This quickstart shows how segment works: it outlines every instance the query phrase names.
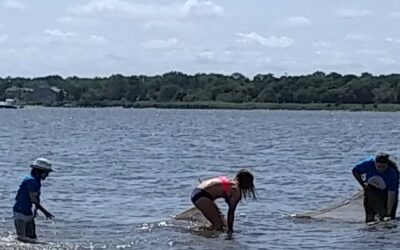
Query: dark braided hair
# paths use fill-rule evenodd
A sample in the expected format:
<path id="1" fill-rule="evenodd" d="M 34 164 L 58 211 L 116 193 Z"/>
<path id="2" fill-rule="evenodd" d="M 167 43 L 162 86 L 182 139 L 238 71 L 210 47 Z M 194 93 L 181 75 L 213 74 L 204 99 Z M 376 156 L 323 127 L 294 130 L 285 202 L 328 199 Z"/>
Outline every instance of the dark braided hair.
<path id="1" fill-rule="evenodd" d="M 375 158 L 376 162 L 387 164 L 389 168 L 393 168 L 396 172 L 398 176 L 399 174 L 399 169 L 397 165 L 393 160 L 389 159 L 390 155 L 385 153 L 378 153 Z"/>
<path id="2" fill-rule="evenodd" d="M 250 171 L 246 169 L 242 169 L 237 173 L 236 178 L 239 183 L 239 188 L 242 196 L 246 201 L 247 197 L 250 197 L 254 199 L 258 199 L 257 198 L 255 194 L 254 177 L 250 172 Z"/>

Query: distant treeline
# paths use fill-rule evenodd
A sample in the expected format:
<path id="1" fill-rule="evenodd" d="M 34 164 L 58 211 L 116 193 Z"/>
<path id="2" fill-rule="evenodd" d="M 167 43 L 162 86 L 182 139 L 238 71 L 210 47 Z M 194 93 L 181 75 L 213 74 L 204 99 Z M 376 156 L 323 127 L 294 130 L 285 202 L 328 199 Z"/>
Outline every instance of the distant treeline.
<path id="1" fill-rule="evenodd" d="M 114 75 L 102 78 L 98 77 L 90 78 L 50 76 L 37 78 L 0 78 L 0 99 L 6 98 L 6 89 L 11 87 L 28 88 L 34 88 L 40 86 L 55 86 L 67 91 L 65 102 L 76 103 L 82 105 L 89 105 L 95 103 L 134 103 L 139 101 L 156 102 L 183 102 L 188 103 L 192 102 L 251 103 L 299 103 L 303 104 L 312 103 L 359 104 L 400 103 L 400 74 L 395 74 L 375 76 L 365 72 L 360 76 L 318 72 L 309 75 L 276 77 L 272 74 L 259 74 L 251 79 L 239 73 L 235 73 L 231 75 L 213 74 L 201 74 L 189 75 L 178 72 L 171 72 L 162 75 L 152 76 L 132 76 Z"/>

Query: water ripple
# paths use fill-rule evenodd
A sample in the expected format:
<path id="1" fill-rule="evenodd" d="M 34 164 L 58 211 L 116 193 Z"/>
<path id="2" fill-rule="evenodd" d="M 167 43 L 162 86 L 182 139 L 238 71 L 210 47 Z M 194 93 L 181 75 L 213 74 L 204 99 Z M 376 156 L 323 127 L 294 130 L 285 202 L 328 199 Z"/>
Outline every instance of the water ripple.
<path id="1" fill-rule="evenodd" d="M 352 165 L 367 154 L 384 150 L 395 155 L 398 151 L 396 140 L 400 131 L 395 125 L 400 119 L 399 113 L 370 113 L 311 111 L 258 111 L 123 109 L 90 109 L 32 108 L 10 111 L 0 110 L 0 143 L 2 175 L 0 181 L 0 248 L 40 249 L 278 249 L 368 249 L 372 247 L 394 249 L 399 247 L 400 230 L 396 227 L 368 229 L 362 224 L 331 220 L 295 220 L 288 218 L 289 214 L 327 205 L 349 195 L 358 188 L 350 172 Z M 259 202 L 241 202 L 237 212 L 246 215 L 237 217 L 235 222 L 236 232 L 231 239 L 222 235 L 198 235 L 190 225 L 174 223 L 168 217 L 191 206 L 189 195 L 199 180 L 222 174 L 233 176 L 237 170 L 244 166 L 251 168 L 255 172 L 259 198 Z M 38 235 L 47 245 L 29 245 L 15 242 L 11 214 L 14 197 L 20 181 L 29 170 L 29 163 L 37 156 L 51 157 L 56 170 L 43 185 L 42 198 L 44 205 L 57 216 L 53 223 L 40 217 L 37 221 Z M 225 211 L 227 205 L 217 202 Z"/>

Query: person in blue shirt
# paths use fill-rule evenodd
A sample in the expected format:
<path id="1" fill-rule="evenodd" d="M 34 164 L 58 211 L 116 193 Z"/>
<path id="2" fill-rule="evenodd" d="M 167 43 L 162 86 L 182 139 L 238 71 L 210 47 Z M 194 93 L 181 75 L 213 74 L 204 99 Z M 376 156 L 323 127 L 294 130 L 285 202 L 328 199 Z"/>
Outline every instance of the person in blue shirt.
<path id="1" fill-rule="evenodd" d="M 37 210 L 39 210 L 45 215 L 47 219 L 52 219 L 55 217 L 43 207 L 40 202 L 40 195 L 41 181 L 46 179 L 48 177 L 49 173 L 53 171 L 51 162 L 44 158 L 37 158 L 31 166 L 31 174 L 24 178 L 20 186 L 15 199 L 15 203 L 13 207 L 14 221 L 18 240 L 24 241 L 35 240 L 37 239 L 34 220 L 37 214 Z M 33 212 L 32 210 L 33 203 L 35 205 L 35 209 Z"/>
<path id="2" fill-rule="evenodd" d="M 382 220 L 395 219 L 398 202 L 399 184 L 399 171 L 396 163 L 389 159 L 389 155 L 384 153 L 380 153 L 375 156 L 371 156 L 356 164 L 352 171 L 355 178 L 364 190 L 364 205 L 366 216 L 366 224 L 375 221 L 375 215 L 378 214 L 381 221 Z"/>

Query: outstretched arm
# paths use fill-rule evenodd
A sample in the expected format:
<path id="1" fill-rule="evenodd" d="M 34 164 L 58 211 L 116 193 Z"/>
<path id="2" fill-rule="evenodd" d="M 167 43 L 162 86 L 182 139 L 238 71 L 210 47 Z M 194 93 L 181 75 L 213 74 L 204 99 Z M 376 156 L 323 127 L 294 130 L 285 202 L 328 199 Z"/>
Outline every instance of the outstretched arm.
<path id="1" fill-rule="evenodd" d="M 39 195 L 35 192 L 29 192 L 29 196 L 32 203 L 35 204 L 36 208 L 37 209 L 43 212 L 47 219 L 53 219 L 54 217 L 51 213 L 46 210 L 40 203 L 39 199 L 37 198 L 38 196 Z"/>

